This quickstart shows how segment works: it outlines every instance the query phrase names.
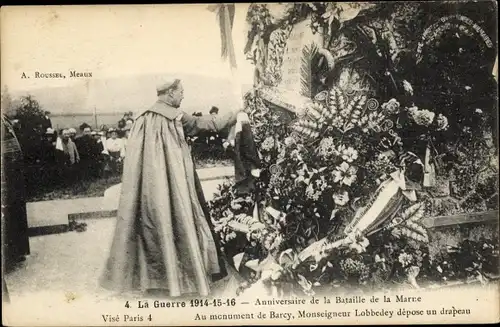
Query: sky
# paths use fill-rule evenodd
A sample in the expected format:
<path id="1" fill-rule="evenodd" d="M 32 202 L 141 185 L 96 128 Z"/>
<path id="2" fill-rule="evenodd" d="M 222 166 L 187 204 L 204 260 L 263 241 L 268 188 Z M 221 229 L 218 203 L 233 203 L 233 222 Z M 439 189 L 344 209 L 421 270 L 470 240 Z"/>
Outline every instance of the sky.
<path id="1" fill-rule="evenodd" d="M 145 5 L 77 6 L 1 7 L 1 45 L 2 51 L 1 68 L 2 88 L 5 84 L 12 91 L 51 87 L 68 86 L 77 83 L 81 84 L 83 80 L 65 79 L 21 79 L 22 72 L 31 77 L 36 72 L 59 72 L 69 74 L 70 69 L 85 72 L 92 72 L 92 79 L 104 79 L 141 74 L 176 73 L 196 74 L 227 79 L 233 78 L 227 62 L 222 61 L 220 55 L 220 37 L 218 23 L 215 13 L 208 11 L 207 5 Z M 244 58 L 243 51 L 246 39 L 246 25 L 245 18 L 248 4 L 237 4 L 233 31 L 233 37 L 238 65 L 239 77 L 233 80 L 243 84 L 251 84 L 253 80 L 253 67 L 249 61 Z"/>

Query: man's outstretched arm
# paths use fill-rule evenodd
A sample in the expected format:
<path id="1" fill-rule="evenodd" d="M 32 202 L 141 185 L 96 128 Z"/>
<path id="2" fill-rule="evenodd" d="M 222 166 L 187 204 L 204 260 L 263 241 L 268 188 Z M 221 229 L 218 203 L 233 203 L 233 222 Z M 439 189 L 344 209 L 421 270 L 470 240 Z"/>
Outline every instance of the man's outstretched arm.
<path id="1" fill-rule="evenodd" d="M 237 114 L 242 111 L 234 111 L 223 115 L 211 116 L 194 116 L 184 113 L 181 119 L 183 126 L 185 132 L 187 136 L 195 136 L 201 133 L 206 132 L 219 132 L 232 126 L 236 123 L 237 118 Z"/>

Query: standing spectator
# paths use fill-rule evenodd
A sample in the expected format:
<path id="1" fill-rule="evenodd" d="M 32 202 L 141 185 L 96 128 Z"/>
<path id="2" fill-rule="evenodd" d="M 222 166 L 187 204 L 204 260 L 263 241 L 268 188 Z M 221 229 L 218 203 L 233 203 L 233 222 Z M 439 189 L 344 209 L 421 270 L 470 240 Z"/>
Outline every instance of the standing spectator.
<path id="1" fill-rule="evenodd" d="M 41 152 L 43 156 L 42 159 L 45 165 L 52 166 L 55 164 L 55 153 L 56 137 L 55 132 L 52 128 L 48 128 L 45 134 L 45 136 L 42 140 L 42 147 L 41 145 L 42 150 Z"/>
<path id="2" fill-rule="evenodd" d="M 80 156 L 80 172 L 82 175 L 81 177 L 85 179 L 92 175 L 91 173 L 93 169 L 93 165 L 95 161 L 92 155 L 93 149 L 93 145 L 94 141 L 91 135 L 91 131 L 90 127 L 85 127 L 83 130 L 83 134 L 75 139 L 75 144 L 77 149 Z"/>
<path id="3" fill-rule="evenodd" d="M 109 153 L 107 149 L 107 141 L 108 129 L 106 125 L 103 125 L 101 130 L 99 133 L 100 142 L 97 143 L 103 144 L 102 145 L 103 149 L 101 153 L 102 163 L 102 170 L 103 174 L 107 177 L 108 173 L 111 172 L 110 159 Z"/>
<path id="4" fill-rule="evenodd" d="M 88 124 L 84 122 L 84 123 L 79 126 L 79 130 L 83 133 L 83 132 L 85 129 L 86 128 L 90 128 L 92 127 Z"/>
<path id="5" fill-rule="evenodd" d="M 213 106 L 212 106 L 209 112 L 210 115 L 214 116 L 218 115 L 219 111 L 219 109 L 217 107 Z"/>
<path id="6" fill-rule="evenodd" d="M 50 111 L 45 111 L 44 114 L 44 116 L 41 123 L 42 130 L 47 130 L 48 128 L 52 128 L 52 124 L 50 116 Z"/>
<path id="7" fill-rule="evenodd" d="M 56 179 L 57 168 L 56 161 L 56 137 L 55 132 L 52 128 L 48 128 L 42 140 L 40 148 L 41 158 L 42 164 L 39 170 L 40 175 L 40 179 L 39 183 L 42 185 L 51 186 L 55 183 Z"/>
<path id="8" fill-rule="evenodd" d="M 126 120 L 126 124 L 125 129 L 130 130 L 132 127 L 134 120 L 130 118 Z"/>
<path id="9" fill-rule="evenodd" d="M 106 148 L 109 154 L 110 164 L 112 173 L 117 173 L 119 170 L 119 164 L 121 161 L 121 152 L 123 149 L 123 140 L 118 137 L 118 131 L 111 128 L 110 132 L 111 136 L 106 142 Z"/>
<path id="10" fill-rule="evenodd" d="M 122 147 L 120 155 L 121 155 L 122 160 L 122 162 L 125 157 L 126 153 L 126 147 L 128 138 L 130 134 L 130 128 L 126 127 L 125 130 L 125 134 L 123 138 L 122 139 Z"/>
<path id="11" fill-rule="evenodd" d="M 48 141 L 49 139 L 55 150 L 58 135 L 57 131 L 51 128 L 48 128 L 46 132 L 46 137 Z"/>
<path id="12" fill-rule="evenodd" d="M 118 137 L 120 138 L 124 136 L 124 129 L 126 125 L 126 120 L 122 118 L 122 119 L 118 121 L 117 128 Z"/>
<path id="13" fill-rule="evenodd" d="M 126 121 L 130 119 L 132 119 L 133 115 L 134 114 L 130 111 L 125 113 L 124 114 L 122 118 L 122 119 Z"/>
<path id="14" fill-rule="evenodd" d="M 101 176 L 103 171 L 104 166 L 103 165 L 105 162 L 105 154 L 103 153 L 105 150 L 105 143 L 103 143 L 101 137 L 100 133 L 93 131 L 91 135 L 93 139 L 92 155 L 93 159 L 96 163 L 94 169 L 96 170 L 93 172 L 94 176 Z"/>
<path id="15" fill-rule="evenodd" d="M 220 151 L 222 147 L 222 141 L 217 132 L 210 132 L 205 135 L 206 139 L 206 142 L 208 153 L 211 153 L 214 157 L 218 158 L 220 155 Z M 209 112 L 213 117 L 218 115 L 219 111 L 218 107 L 212 106 Z"/>
<path id="16" fill-rule="evenodd" d="M 56 147 L 59 164 L 60 171 L 61 175 L 60 176 L 65 184 L 70 184 L 74 181 L 75 175 L 75 166 L 80 160 L 79 154 L 76 146 L 70 137 L 70 133 L 68 129 L 64 129 L 61 134 L 61 137 L 58 139 Z"/>
<path id="17" fill-rule="evenodd" d="M 107 139 L 106 134 L 107 136 L 107 130 L 102 130 L 98 133 L 99 137 L 99 140 L 103 147 L 102 153 L 104 154 L 108 154 L 108 152 L 106 148 L 106 143 Z"/>
<path id="18" fill-rule="evenodd" d="M 64 155 L 63 160 L 64 165 L 71 166 L 80 161 L 79 153 L 75 144 L 71 139 L 71 135 L 69 129 L 64 129 L 61 134 L 61 137 L 57 140 L 56 150 L 62 151 L 62 153 L 59 153 Z"/>
<path id="19" fill-rule="evenodd" d="M 77 133 L 75 128 L 71 128 L 68 130 L 69 134 L 69 138 L 74 142 L 76 138 L 76 133 Z"/>

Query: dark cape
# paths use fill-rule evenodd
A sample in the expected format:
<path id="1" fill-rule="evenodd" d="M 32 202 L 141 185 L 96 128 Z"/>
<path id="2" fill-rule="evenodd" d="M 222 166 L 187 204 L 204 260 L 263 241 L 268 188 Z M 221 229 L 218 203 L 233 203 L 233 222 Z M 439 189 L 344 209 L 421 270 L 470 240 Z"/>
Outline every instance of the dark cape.
<path id="1" fill-rule="evenodd" d="M 212 281 L 227 275 L 222 259 L 219 242 L 213 230 L 208 210 L 185 136 L 194 136 L 201 132 L 222 130 L 234 124 L 237 116 L 233 113 L 220 117 L 193 117 L 159 100 L 153 107 L 139 115 L 132 127 L 127 143 L 127 154 L 125 159 L 116 226 L 110 252 L 101 281 L 101 286 L 114 291 L 143 291 L 151 289 L 162 289 L 171 297 L 193 294 L 204 296 L 210 295 Z"/>
<path id="2" fill-rule="evenodd" d="M 255 192 L 256 181 L 258 179 L 250 173 L 255 169 L 260 169 L 261 164 L 259 155 L 250 124 L 246 122 L 241 124 L 241 129 L 237 131 L 235 129 L 234 144 L 234 156 L 235 180 L 234 191 L 237 196 L 244 196 Z"/>
<path id="3" fill-rule="evenodd" d="M 2 222 L 2 244 L 3 242 L 2 265 L 5 268 L 10 269 L 12 265 L 18 261 L 26 255 L 30 254 L 30 250 L 28 232 L 28 225 L 26 205 L 26 197 L 23 156 L 20 145 L 15 134 L 12 126 L 6 118 L 2 116 L 2 153 L 1 168 Z"/>

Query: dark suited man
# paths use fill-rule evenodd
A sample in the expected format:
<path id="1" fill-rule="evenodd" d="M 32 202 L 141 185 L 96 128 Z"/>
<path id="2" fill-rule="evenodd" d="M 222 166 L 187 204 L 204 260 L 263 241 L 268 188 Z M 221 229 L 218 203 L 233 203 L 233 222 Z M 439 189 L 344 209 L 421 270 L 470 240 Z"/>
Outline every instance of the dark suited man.
<path id="1" fill-rule="evenodd" d="M 28 224 L 27 217 L 23 154 L 11 124 L 6 117 L 2 116 L 2 158 L 1 162 L 2 170 L 1 187 L 2 185 L 2 251 L 2 268 L 8 271 L 12 269 L 16 263 L 24 260 L 25 256 L 30 254 L 30 250 L 28 234 Z"/>
<path id="2" fill-rule="evenodd" d="M 90 127 L 85 127 L 81 136 L 76 138 L 75 142 L 78 152 L 80 156 L 80 166 L 79 173 L 82 178 L 86 179 L 89 177 L 96 176 L 96 172 L 97 168 L 96 165 L 96 161 L 93 155 L 94 149 L 94 145 L 95 141 L 92 136 Z"/>
<path id="3" fill-rule="evenodd" d="M 49 128 L 52 128 L 52 124 L 50 116 L 51 113 L 49 111 L 45 111 L 45 115 L 42 120 L 42 130 L 45 131 Z"/>

